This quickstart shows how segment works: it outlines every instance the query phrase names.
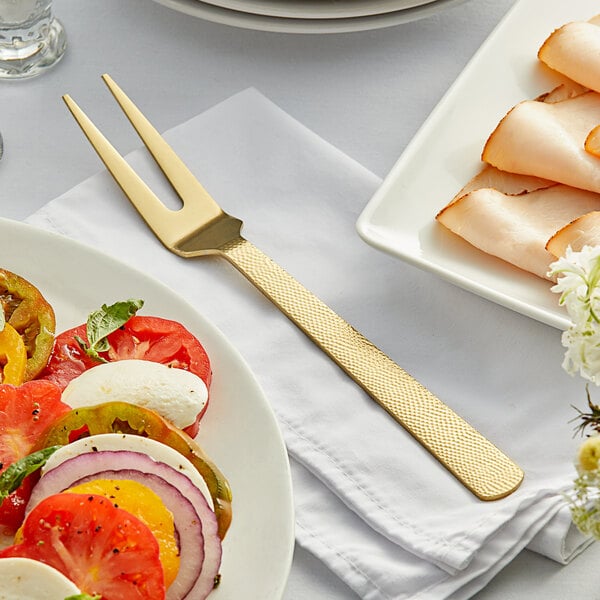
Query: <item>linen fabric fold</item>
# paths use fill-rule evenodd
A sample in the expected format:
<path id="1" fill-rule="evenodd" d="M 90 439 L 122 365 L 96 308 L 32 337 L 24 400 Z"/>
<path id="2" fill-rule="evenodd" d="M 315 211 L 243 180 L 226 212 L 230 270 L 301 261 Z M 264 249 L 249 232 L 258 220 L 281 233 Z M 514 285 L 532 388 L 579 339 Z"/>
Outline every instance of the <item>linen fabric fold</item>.
<path id="1" fill-rule="evenodd" d="M 96 247 L 162 280 L 217 326 L 240 351 L 256 375 L 278 419 L 291 458 L 297 516 L 297 540 L 327 564 L 364 599 L 469 598 L 535 537 L 535 550 L 562 562 L 567 535 L 574 554 L 588 542 L 572 532 L 561 494 L 574 476 L 572 460 L 577 443 L 571 436 L 572 404 L 583 398 L 584 388 L 563 372 L 559 332 L 483 300 L 371 248 L 355 232 L 356 219 L 382 180 L 293 119 L 254 89 L 246 90 L 165 133 L 165 137 L 224 210 L 244 220 L 243 234 L 515 460 L 526 471 L 523 485 L 507 499 L 481 503 L 224 260 L 214 257 L 186 260 L 169 253 L 147 228 L 108 174 L 103 170 L 45 206 L 26 220 Z M 133 167 L 171 208 L 178 203 L 144 149 L 127 156 Z"/>

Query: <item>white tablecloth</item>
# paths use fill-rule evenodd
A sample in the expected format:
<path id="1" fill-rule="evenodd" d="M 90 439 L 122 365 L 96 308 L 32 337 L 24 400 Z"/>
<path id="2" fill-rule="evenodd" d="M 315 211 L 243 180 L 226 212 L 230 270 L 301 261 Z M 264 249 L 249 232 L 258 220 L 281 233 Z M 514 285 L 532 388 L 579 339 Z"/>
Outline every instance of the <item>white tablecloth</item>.
<path id="1" fill-rule="evenodd" d="M 512 2 L 474 0 L 422 21 L 386 30 L 334 36 L 292 36 L 240 30 L 196 20 L 143 0 L 92 2 L 88 0 L 55 0 L 55 9 L 70 34 L 70 52 L 55 70 L 35 80 L 0 84 L 0 127 L 5 139 L 5 156 L 0 164 L 0 204 L 2 216 L 21 219 L 100 169 L 93 152 L 82 152 L 81 138 L 61 103 L 60 94 L 68 92 L 77 97 L 100 125 L 113 122 L 113 106 L 100 91 L 99 75 L 105 71 L 146 98 L 145 109 L 160 130 L 167 129 L 250 85 L 257 88 L 298 120 L 380 176 L 384 176 L 445 90 Z M 414 310 L 420 293 L 426 297 L 437 326 L 446 324 L 445 340 L 455 344 L 476 343 L 484 347 L 495 333 L 490 323 L 506 319 L 519 321 L 526 332 L 548 343 L 557 343 L 555 355 L 558 365 L 561 353 L 554 331 L 508 312 L 405 266 L 417 288 L 403 309 Z M 524 553 L 478 596 L 482 598 L 530 598 L 594 597 L 594 583 L 586 576 L 600 553 L 594 547 L 566 568 L 531 553 Z M 352 598 L 353 594 L 307 553 L 298 548 L 285 600 L 305 598 Z M 485 331 L 467 333 L 447 323 L 442 313 L 451 302 L 458 302 L 488 326 Z M 427 324 L 418 315 L 399 312 L 394 330 L 404 335 L 408 343 Z M 375 316 L 371 321 L 358 324 L 361 331 L 385 346 L 386 327 Z M 124 153 L 139 144 L 127 128 L 111 129 L 111 138 Z M 414 365 L 412 369 L 422 381 L 437 359 L 432 356 L 432 365 Z M 485 390 L 486 382 L 476 373 L 469 373 L 474 390 Z M 509 347 L 513 340 L 502 340 Z M 546 366 L 554 372 L 556 364 Z"/>

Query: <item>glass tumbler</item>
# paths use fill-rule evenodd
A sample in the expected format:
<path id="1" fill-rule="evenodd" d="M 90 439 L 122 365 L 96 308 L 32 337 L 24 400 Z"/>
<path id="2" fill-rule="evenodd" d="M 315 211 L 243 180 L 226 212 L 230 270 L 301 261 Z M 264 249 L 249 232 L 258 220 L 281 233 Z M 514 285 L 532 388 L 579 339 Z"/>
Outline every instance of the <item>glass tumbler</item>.
<path id="1" fill-rule="evenodd" d="M 12 79 L 30 77 L 40 74 L 60 60 L 66 48 L 66 35 L 60 22 L 54 18 L 52 10 L 52 0 L 0 0 L 0 79 Z"/>

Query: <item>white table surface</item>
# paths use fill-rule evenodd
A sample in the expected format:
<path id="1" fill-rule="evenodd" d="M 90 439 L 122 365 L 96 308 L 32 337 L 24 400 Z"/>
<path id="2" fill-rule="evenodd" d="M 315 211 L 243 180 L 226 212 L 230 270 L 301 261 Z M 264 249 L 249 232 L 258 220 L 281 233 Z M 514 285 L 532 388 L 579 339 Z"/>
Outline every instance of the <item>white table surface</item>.
<path id="1" fill-rule="evenodd" d="M 0 215 L 20 220 L 100 169 L 95 153 L 81 151 L 81 132 L 74 126 L 60 98 L 68 91 L 86 108 L 100 127 L 110 119 L 114 109 L 101 85 L 99 75 L 107 71 L 127 89 L 136 88 L 136 95 L 144 98 L 144 108 L 160 131 L 176 125 L 245 88 L 253 86 L 298 120 L 383 178 L 439 99 L 511 5 L 514 0 L 472 0 L 423 20 L 387 29 L 336 35 L 291 35 L 238 29 L 192 18 L 147 0 L 55 0 L 55 12 L 69 33 L 68 53 L 58 66 L 39 78 L 13 82 L 0 82 L 0 127 L 5 143 L 5 155 L 0 164 Z M 600 559 L 600 548 L 594 546 L 565 568 L 530 552 L 524 552 L 477 597 L 481 600 L 524 598 L 595 598 L 598 591 L 590 574 Z M 297 547 L 285 600 L 332 600 L 356 598 L 352 592 L 311 556 Z M 111 129 L 111 140 L 124 154 L 140 144 L 128 128 Z"/>

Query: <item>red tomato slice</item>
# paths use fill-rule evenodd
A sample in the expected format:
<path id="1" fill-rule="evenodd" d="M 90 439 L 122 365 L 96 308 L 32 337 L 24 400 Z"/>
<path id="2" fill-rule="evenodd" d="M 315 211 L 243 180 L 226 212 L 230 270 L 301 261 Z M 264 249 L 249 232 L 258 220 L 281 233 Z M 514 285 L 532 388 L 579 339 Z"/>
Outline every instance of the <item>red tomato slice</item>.
<path id="1" fill-rule="evenodd" d="M 25 557 L 45 563 L 59 570 L 85 593 L 101 595 L 103 600 L 161 600 L 165 598 L 165 586 L 157 541 L 148 526 L 126 511 L 116 507 L 104 496 L 89 494 L 74 494 L 64 493 L 48 497 L 35 507 L 24 522 L 20 535 L 21 542 L 0 551 L 0 557 Z"/>
<path id="2" fill-rule="evenodd" d="M 109 361 L 128 359 L 139 359 L 148 360 L 191 371 L 200 377 L 209 389 L 212 375 L 210 363 L 207 353 L 197 338 L 178 322 L 158 317 L 135 315 L 123 327 L 108 336 L 111 349 L 107 352 L 101 353 L 102 358 Z M 63 390 L 70 381 L 86 370 L 100 364 L 85 353 L 77 342 L 76 336 L 87 341 L 85 324 L 63 332 L 56 337 L 53 353 L 48 364 L 41 377 L 57 384 Z M 193 438 L 197 433 L 200 414 L 197 419 L 196 423 L 185 429 Z"/>
<path id="3" fill-rule="evenodd" d="M 29 381 L 18 387 L 6 384 L 0 385 L 0 473 L 15 461 L 29 455 L 42 434 L 56 419 L 70 411 L 70 407 L 61 401 L 61 389 L 49 381 Z M 0 506 L 0 527 L 3 533 L 10 536 L 23 521 L 25 507 L 31 487 L 26 479 L 21 487 L 7 498 Z"/>
<path id="4" fill-rule="evenodd" d="M 34 483 L 38 479 L 27 476 L 17 490 L 6 497 L 0 506 L 0 526 L 2 535 L 9 537 L 13 536 L 24 520 L 26 507 L 29 500 Z"/>
<path id="5" fill-rule="evenodd" d="M 135 315 L 123 327 L 108 336 L 111 349 L 107 352 L 101 353 L 102 358 L 109 361 L 137 358 L 161 363 L 190 371 L 201 377 L 208 387 L 211 381 L 211 369 L 208 355 L 197 338 L 178 322 L 158 317 L 139 316 Z M 53 354 L 45 370 L 42 374 L 42 378 L 53 381 L 63 389 L 77 375 L 99 363 L 85 354 L 76 339 L 77 336 L 87 341 L 85 324 L 63 332 L 56 337 Z"/>

